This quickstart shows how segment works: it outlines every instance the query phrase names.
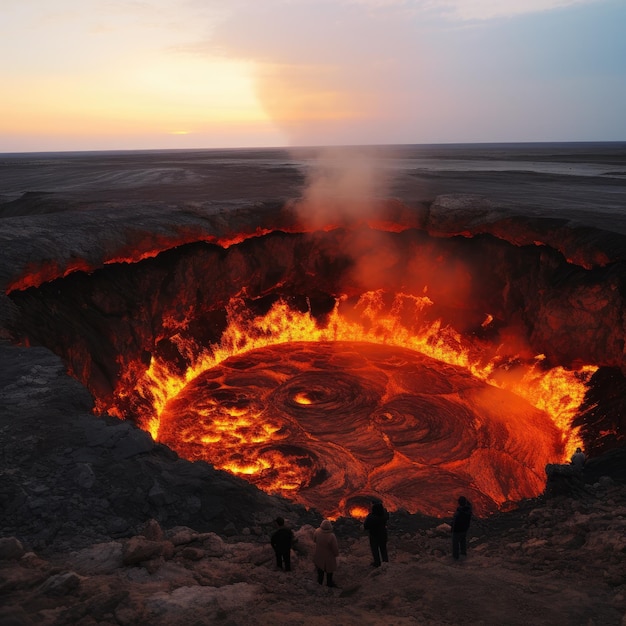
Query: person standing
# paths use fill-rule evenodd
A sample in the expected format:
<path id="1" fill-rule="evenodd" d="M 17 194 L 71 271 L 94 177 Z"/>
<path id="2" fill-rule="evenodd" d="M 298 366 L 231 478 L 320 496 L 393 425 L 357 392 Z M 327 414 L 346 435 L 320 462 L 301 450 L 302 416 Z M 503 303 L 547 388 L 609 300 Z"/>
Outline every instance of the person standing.
<path id="1" fill-rule="evenodd" d="M 572 466 L 575 471 L 581 472 L 584 468 L 586 460 L 586 457 L 581 448 L 577 447 L 575 452 L 572 456 L 570 461 Z"/>
<path id="2" fill-rule="evenodd" d="M 276 556 L 276 564 L 278 569 L 283 569 L 287 572 L 291 570 L 291 564 L 290 559 L 292 546 L 294 538 L 293 531 L 285 526 L 284 518 L 278 516 L 275 521 L 277 529 L 271 536 L 271 544 Z"/>
<path id="3" fill-rule="evenodd" d="M 364 521 L 364 529 L 369 532 L 369 541 L 373 559 L 373 567 L 379 567 L 382 562 L 388 562 L 387 543 L 388 538 L 387 527 L 387 522 L 389 519 L 389 514 L 381 502 L 374 502 L 370 512 Z"/>
<path id="4" fill-rule="evenodd" d="M 337 568 L 337 558 L 339 554 L 338 544 L 331 522 L 325 518 L 322 522 L 319 528 L 315 530 L 314 537 L 315 548 L 313 556 L 313 561 L 317 571 L 317 580 L 320 585 L 324 583 L 324 574 L 326 574 L 327 587 L 337 587 L 333 580 L 333 575 Z"/>
<path id="5" fill-rule="evenodd" d="M 463 496 L 458 497 L 458 506 L 454 514 L 451 525 L 452 535 L 452 554 L 454 559 L 458 560 L 460 555 L 465 556 L 467 552 L 467 536 L 472 516 L 472 504 Z"/>

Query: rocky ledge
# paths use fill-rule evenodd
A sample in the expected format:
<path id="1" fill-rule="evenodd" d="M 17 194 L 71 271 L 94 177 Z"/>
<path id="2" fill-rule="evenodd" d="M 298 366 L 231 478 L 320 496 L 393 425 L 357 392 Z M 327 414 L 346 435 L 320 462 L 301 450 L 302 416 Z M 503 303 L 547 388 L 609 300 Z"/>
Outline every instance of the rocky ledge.
<path id="1" fill-rule="evenodd" d="M 580 624 L 608 626 L 626 624 L 626 488 L 606 478 L 585 487 L 575 497 L 564 496 L 524 503 L 520 510 L 473 523 L 467 557 L 455 562 L 449 554 L 450 525 L 434 521 L 425 528 L 407 529 L 408 520 L 395 514 L 390 527 L 390 562 L 377 569 L 370 566 L 369 544 L 357 521 L 336 524 L 341 554 L 336 575 L 337 589 L 317 585 L 311 559 L 313 526 L 306 524 L 296 529 L 297 541 L 290 572 L 277 571 L 269 540 L 269 524 L 242 529 L 235 535 L 196 531 L 182 525 L 165 530 L 153 519 L 136 535 L 94 543 L 77 550 L 43 555 L 27 549 L 17 538 L 0 539 L 0 593 L 3 599 L 0 624 L 45 626 L 140 625 L 165 626 L 223 624 L 271 625 L 276 624 L 412 624 L 551 625 Z"/>

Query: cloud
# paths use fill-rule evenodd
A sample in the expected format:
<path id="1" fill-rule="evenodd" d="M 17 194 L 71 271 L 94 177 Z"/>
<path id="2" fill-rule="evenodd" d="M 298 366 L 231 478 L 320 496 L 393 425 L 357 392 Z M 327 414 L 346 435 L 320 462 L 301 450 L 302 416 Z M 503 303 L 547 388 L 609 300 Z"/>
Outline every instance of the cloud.
<path id="1" fill-rule="evenodd" d="M 62 0 L 3 0 L 4 19 L 0 21 L 0 56 L 8 60 L 0 70 L 0 74 L 11 104 L 0 103 L 5 128 L 36 128 L 38 119 L 48 119 L 59 88 L 48 85 L 69 84 L 66 101 L 53 110 L 60 115 L 77 110 L 88 119 L 119 117 L 115 102 L 126 103 L 144 119 L 149 108 L 162 117 L 159 132 L 186 128 L 194 138 L 205 127 L 208 138 L 226 111 L 256 110 L 245 129 L 229 145 L 285 142 L 289 145 L 327 145 L 618 138 L 623 135 L 623 37 L 620 29 L 625 13 L 623 0 L 262 0 Z M 20 102 L 32 93 L 27 106 L 41 109 L 26 120 Z M 601 131 L 582 132 L 591 124 L 602 124 Z M 597 113 L 611 107 L 610 116 Z M 564 111 L 571 115 L 565 127 Z M 104 92 L 106 98 L 89 97 Z M 190 126 L 190 115 L 199 122 Z"/>
<path id="2" fill-rule="evenodd" d="M 289 139 L 291 145 L 329 145 L 363 143 L 422 143 L 452 141 L 556 140 L 571 135 L 571 127 L 562 124 L 562 112 L 571 108 L 571 88 L 566 77 L 584 66 L 588 76 L 605 76 L 608 61 L 620 58 L 618 38 L 612 31 L 600 36 L 609 16 L 620 10 L 615 0 L 355 0 L 266 0 L 256 4 L 240 3 L 215 27 L 209 44 L 229 55 L 255 60 L 257 93 L 268 115 Z M 585 88 L 585 77 L 576 78 L 576 89 L 592 102 L 582 111 L 582 101 L 574 107 L 582 130 L 590 108 L 611 100 L 619 82 L 609 78 L 594 92 Z M 518 110 L 527 104 L 541 103 L 539 117 Z M 601 137 L 611 136 L 608 121 Z M 553 93 L 550 100 L 543 94 L 547 88 Z"/>
<path id="3" fill-rule="evenodd" d="M 580 5 L 602 2 L 602 0 L 435 0 L 418 4 L 428 5 L 450 19 L 465 21 L 488 20 L 499 18 L 509 18 L 527 14 L 538 13 Z"/>
<path id="4" fill-rule="evenodd" d="M 606 0 L 343 0 L 347 4 L 358 5 L 374 11 L 378 10 L 393 11 L 404 14 L 439 15 L 451 20 L 469 21 L 513 17 L 525 14 L 539 13 L 558 9 L 562 9 L 578 5 L 598 3 Z"/>

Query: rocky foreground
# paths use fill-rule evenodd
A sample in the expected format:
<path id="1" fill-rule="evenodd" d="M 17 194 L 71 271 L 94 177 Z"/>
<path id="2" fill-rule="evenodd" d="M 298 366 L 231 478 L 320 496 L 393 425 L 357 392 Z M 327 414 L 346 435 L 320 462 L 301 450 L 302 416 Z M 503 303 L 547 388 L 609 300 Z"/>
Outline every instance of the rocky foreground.
<path id="1" fill-rule="evenodd" d="M 561 496 L 524 503 L 522 509 L 474 523 L 467 558 L 456 563 L 450 556 L 448 524 L 402 531 L 402 515 L 391 518 L 390 562 L 377 569 L 370 566 L 369 545 L 357 522 L 337 524 L 341 555 L 336 576 L 339 587 L 331 589 L 317 584 L 310 558 L 313 527 L 307 524 L 296 530 L 298 541 L 291 572 L 277 571 L 269 541 L 270 525 L 245 528 L 235 536 L 176 527 L 164 531 L 156 521 L 150 520 L 139 535 L 101 542 L 80 549 L 46 554 L 30 551 L 15 538 L 0 539 L 1 625 L 141 625 L 162 626 L 218 624 L 390 624 L 599 625 L 626 624 L 626 488 L 606 478 L 584 488 L 575 496 Z"/>

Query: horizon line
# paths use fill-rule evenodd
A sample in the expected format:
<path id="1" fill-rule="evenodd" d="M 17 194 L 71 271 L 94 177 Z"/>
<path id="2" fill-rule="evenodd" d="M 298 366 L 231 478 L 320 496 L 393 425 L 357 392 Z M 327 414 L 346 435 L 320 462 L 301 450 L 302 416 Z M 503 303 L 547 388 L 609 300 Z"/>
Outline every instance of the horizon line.
<path id="1" fill-rule="evenodd" d="M 522 141 L 493 141 L 471 142 L 450 142 L 367 144 L 340 144 L 289 146 L 270 145 L 264 146 L 217 147 L 205 148 L 122 148 L 67 150 L 40 150 L 0 152 L 0 157 L 5 157 L 29 155 L 72 155 L 141 153 L 166 153 L 218 152 L 256 151 L 277 150 L 288 151 L 332 149 L 386 148 L 423 147 L 435 147 L 506 146 L 536 146 L 599 145 L 626 144 L 626 139 L 614 140 Z"/>

